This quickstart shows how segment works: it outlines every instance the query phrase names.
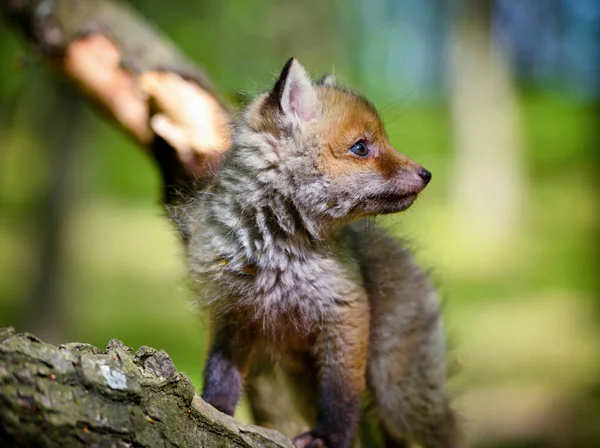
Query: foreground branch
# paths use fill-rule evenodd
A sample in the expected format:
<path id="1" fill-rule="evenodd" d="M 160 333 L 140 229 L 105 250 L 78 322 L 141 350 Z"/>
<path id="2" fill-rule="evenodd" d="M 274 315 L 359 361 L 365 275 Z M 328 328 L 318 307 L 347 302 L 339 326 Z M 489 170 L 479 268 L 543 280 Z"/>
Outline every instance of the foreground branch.
<path id="1" fill-rule="evenodd" d="M 239 422 L 217 411 L 196 395 L 192 384 L 185 374 L 177 372 L 169 356 L 163 351 L 142 347 L 134 354 L 118 340 L 111 340 L 104 352 L 88 344 L 71 343 L 57 347 L 44 343 L 31 334 L 15 334 L 12 329 L 0 329 L 0 446 L 24 446 L 69 447 L 73 446 L 200 447 L 292 447 L 292 443 L 282 435 L 274 431 Z"/>
<path id="2" fill-rule="evenodd" d="M 218 97 L 204 72 L 185 57 L 150 25 L 125 4 L 115 0 L 0 0 L 1 11 L 10 23 L 26 36 L 38 54 L 71 80 L 78 88 L 153 156 L 163 174 L 167 202 L 175 202 L 177 190 L 204 174 L 215 164 L 228 146 L 230 114 Z"/>

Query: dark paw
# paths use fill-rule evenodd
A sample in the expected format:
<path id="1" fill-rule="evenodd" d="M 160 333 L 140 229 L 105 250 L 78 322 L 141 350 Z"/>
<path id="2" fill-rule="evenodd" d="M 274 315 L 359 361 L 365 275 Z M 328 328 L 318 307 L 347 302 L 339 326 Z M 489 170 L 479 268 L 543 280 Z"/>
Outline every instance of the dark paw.
<path id="1" fill-rule="evenodd" d="M 292 440 L 296 448 L 327 448 L 327 446 L 323 440 L 317 437 L 311 432 L 307 432 L 297 436 Z"/>

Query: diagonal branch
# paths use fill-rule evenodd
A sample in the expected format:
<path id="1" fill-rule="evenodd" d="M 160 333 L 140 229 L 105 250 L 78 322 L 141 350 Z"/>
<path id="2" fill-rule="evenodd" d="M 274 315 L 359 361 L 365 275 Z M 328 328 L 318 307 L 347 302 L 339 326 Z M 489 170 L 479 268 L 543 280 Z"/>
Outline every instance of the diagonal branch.
<path id="1" fill-rule="evenodd" d="M 27 39 L 41 57 L 66 76 L 90 99 L 136 141 L 150 153 L 161 170 L 165 187 L 165 202 L 172 203 L 177 201 L 176 192 L 190 182 L 202 177 L 217 163 L 228 145 L 230 114 L 203 71 L 180 53 L 178 49 L 127 5 L 115 0 L 0 0 L 0 11 Z"/>

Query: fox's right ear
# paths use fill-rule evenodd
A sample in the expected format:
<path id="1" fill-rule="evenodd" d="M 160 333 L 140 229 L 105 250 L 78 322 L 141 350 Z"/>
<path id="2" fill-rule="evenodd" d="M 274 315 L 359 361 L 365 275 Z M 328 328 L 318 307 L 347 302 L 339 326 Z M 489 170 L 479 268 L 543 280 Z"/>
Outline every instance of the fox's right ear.
<path id="1" fill-rule="evenodd" d="M 335 76 L 332 74 L 328 74 L 326 75 L 325 75 L 317 81 L 318 86 L 319 85 L 323 85 L 332 87 L 336 85 L 337 84 Z"/>
<path id="2" fill-rule="evenodd" d="M 294 58 L 290 58 L 286 63 L 273 89 L 270 93 L 266 101 L 266 105 L 277 109 L 290 118 L 296 116 L 302 121 L 309 121 L 317 117 L 319 109 L 318 97 L 311 80 L 307 72 Z"/>

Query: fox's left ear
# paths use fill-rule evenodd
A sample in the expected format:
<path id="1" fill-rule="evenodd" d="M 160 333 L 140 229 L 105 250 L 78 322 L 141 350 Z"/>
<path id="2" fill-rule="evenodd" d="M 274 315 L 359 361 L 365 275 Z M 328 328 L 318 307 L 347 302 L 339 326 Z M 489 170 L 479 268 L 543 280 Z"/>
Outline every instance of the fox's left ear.
<path id="1" fill-rule="evenodd" d="M 267 102 L 269 106 L 278 108 L 283 114 L 289 117 L 297 116 L 302 121 L 309 121 L 317 117 L 319 109 L 319 104 L 317 95 L 311 80 L 305 69 L 300 65 L 296 59 L 290 58 L 286 63 L 273 89 L 270 93 Z"/>

